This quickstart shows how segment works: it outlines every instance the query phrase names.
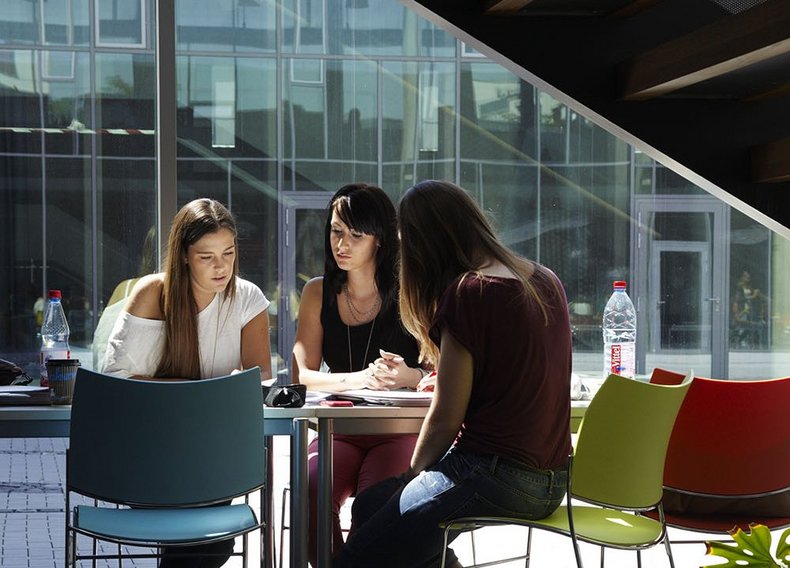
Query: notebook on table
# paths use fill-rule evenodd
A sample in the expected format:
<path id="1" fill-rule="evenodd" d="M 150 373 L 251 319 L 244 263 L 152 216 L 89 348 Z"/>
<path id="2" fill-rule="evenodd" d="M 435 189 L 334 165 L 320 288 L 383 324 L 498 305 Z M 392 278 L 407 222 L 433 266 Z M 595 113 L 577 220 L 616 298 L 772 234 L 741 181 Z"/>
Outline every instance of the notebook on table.
<path id="1" fill-rule="evenodd" d="M 41 405 L 51 405 L 51 400 L 49 387 L 10 385 L 12 386 L 0 386 L 0 406 L 18 406 Z"/>
<path id="2" fill-rule="evenodd" d="M 430 406 L 433 396 L 433 392 L 420 392 L 408 390 L 403 390 L 381 391 L 365 389 L 357 389 L 331 393 L 332 398 L 340 400 L 350 400 L 351 402 L 407 407 L 405 406 Z"/>

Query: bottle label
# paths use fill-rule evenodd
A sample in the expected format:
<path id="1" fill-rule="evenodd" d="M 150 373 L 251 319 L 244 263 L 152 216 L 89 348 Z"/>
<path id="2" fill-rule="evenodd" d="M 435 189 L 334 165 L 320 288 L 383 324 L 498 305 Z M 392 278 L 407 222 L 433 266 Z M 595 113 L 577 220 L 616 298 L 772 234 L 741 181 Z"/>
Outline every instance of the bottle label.
<path id="1" fill-rule="evenodd" d="M 57 349 L 42 349 L 40 353 L 40 386 L 44 387 L 48 386 L 48 379 L 47 362 L 51 359 L 68 359 L 71 357 L 70 353 L 70 349 L 63 350 Z"/>
<path id="2" fill-rule="evenodd" d="M 609 372 L 630 378 L 635 377 L 635 344 L 632 342 L 624 343 L 612 343 L 610 349 L 610 365 Z"/>

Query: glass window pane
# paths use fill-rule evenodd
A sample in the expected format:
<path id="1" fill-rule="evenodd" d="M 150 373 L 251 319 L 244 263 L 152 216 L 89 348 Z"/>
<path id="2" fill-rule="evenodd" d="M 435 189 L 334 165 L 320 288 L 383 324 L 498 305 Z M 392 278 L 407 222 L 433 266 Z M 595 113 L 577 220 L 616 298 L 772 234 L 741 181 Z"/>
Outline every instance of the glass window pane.
<path id="1" fill-rule="evenodd" d="M 382 106 L 383 158 L 389 162 L 408 162 L 415 161 L 428 164 L 453 158 L 455 153 L 456 123 L 455 103 L 456 93 L 454 65 L 449 63 L 416 62 L 386 63 L 383 68 Z M 430 170 L 435 166 L 427 165 Z"/>
<path id="2" fill-rule="evenodd" d="M 39 16 L 36 3 L 28 0 L 4 0 L 3 8 L 0 12 L 0 38 L 4 38 L 2 43 L 27 44 L 39 43 Z"/>
<path id="3" fill-rule="evenodd" d="M 283 50 L 288 52 L 302 54 L 321 54 L 326 53 L 326 29 L 328 18 L 326 0 L 282 0 L 283 26 Z"/>
<path id="4" fill-rule="evenodd" d="M 103 46 L 146 47 L 146 27 L 147 21 L 145 8 L 146 0 L 96 0 L 96 17 L 97 21 L 96 40 L 97 45 Z"/>
<path id="5" fill-rule="evenodd" d="M 139 277 L 158 271 L 157 254 L 158 235 L 155 224 L 156 214 L 156 195 L 155 162 L 153 157 L 141 158 L 103 158 L 98 160 L 97 235 L 97 265 L 99 272 L 97 280 L 97 304 L 96 313 L 98 326 L 90 354 L 80 358 L 83 365 L 87 363 L 97 368 L 114 321 L 122 304 Z M 110 306 L 114 307 L 105 313 L 105 309 Z"/>
<path id="6" fill-rule="evenodd" d="M 614 161 L 623 162 L 627 161 L 629 157 L 629 147 L 625 142 L 610 134 L 586 118 L 575 112 L 570 112 L 569 137 L 569 160 L 573 162 L 610 162 Z"/>
<path id="7" fill-rule="evenodd" d="M 201 0 L 176 0 L 176 17 L 177 49 L 182 50 L 225 52 L 274 52 L 276 44 L 276 3 L 259 0 L 223 0 L 208 2 Z"/>
<path id="8" fill-rule="evenodd" d="M 0 170 L 0 192 L 8 206 L 0 209 L 0 225 L 3 229 L 4 246 L 0 247 L 0 264 L 3 268 L 3 275 L 0 279 L 0 358 L 14 361 L 32 377 L 39 377 L 38 354 L 40 343 L 37 339 L 43 314 L 36 315 L 36 302 L 43 294 L 44 263 L 43 250 L 42 166 L 40 156 L 4 156 L 5 167 Z M 3 153 L 9 152 L 4 148 Z"/>
<path id="9" fill-rule="evenodd" d="M 538 98 L 540 107 L 540 159 L 544 162 L 565 163 L 567 154 L 567 142 L 566 138 L 568 127 L 567 123 L 569 111 L 567 107 L 546 93 L 540 93 Z"/>
<path id="10" fill-rule="evenodd" d="M 46 45 L 84 46 L 89 44 L 89 11 L 88 0 L 47 0 L 39 3 L 41 13 L 40 17 L 42 24 L 42 43 Z"/>
<path id="11" fill-rule="evenodd" d="M 42 78 L 42 88 L 46 94 L 44 122 L 45 127 L 52 129 L 44 139 L 47 153 L 52 154 L 90 154 L 93 134 L 92 128 L 89 53 L 70 51 L 57 52 L 41 51 L 42 68 L 48 68 L 46 78 Z"/>
<path id="12" fill-rule="evenodd" d="M 101 153 L 106 156 L 124 156 L 153 157 L 155 153 L 155 61 L 153 54 L 124 54 L 97 53 L 96 58 L 96 113 L 98 124 Z"/>
<path id="13" fill-rule="evenodd" d="M 779 328 L 773 331 L 770 326 L 772 313 L 783 313 L 784 310 L 772 310 L 772 300 L 776 299 L 782 306 L 787 303 L 773 286 L 777 285 L 781 291 L 786 287 L 783 275 L 779 271 L 773 279 L 770 269 L 770 231 L 741 213 L 733 212 L 731 219 L 731 250 L 730 279 L 731 285 L 730 308 L 730 348 L 735 351 L 759 351 L 768 349 L 772 344 L 789 345 L 787 318 L 777 322 Z"/>
<path id="14" fill-rule="evenodd" d="M 88 347 L 92 338 L 93 328 L 92 300 L 93 278 L 91 243 L 93 239 L 92 229 L 91 178 L 84 173 L 89 171 L 90 162 L 85 158 L 47 158 L 45 166 L 44 192 L 47 204 L 45 226 L 46 237 L 44 242 L 46 278 L 46 287 L 62 290 L 64 308 L 71 331 L 69 342 L 71 349 Z"/>
<path id="15" fill-rule="evenodd" d="M 42 98 L 41 85 L 38 76 L 40 72 L 40 60 L 36 52 L 25 50 L 0 50 L 0 101 L 0 126 L 4 128 L 3 134 L 0 138 L 0 151 L 20 154 L 41 152 L 43 138 L 40 131 Z"/>
<path id="16" fill-rule="evenodd" d="M 410 56 L 455 57 L 458 42 L 450 35 L 428 21 L 410 12 L 397 2 L 384 2 L 376 0 L 285 0 L 281 3 L 283 7 L 283 50 L 291 53 L 310 54 L 361 55 L 367 57 L 401 55 Z"/>
<path id="17" fill-rule="evenodd" d="M 466 159 L 516 160 L 520 162 L 534 159 L 535 113 L 535 89 L 499 66 L 488 63 L 463 63 L 461 70 L 461 111 L 463 115 L 461 122 L 461 155 Z"/>

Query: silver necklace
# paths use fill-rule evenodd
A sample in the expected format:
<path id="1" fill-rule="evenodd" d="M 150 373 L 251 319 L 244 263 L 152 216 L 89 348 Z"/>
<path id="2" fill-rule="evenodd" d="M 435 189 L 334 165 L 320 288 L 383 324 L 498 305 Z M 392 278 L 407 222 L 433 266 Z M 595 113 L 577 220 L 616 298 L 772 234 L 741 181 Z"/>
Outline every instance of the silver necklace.
<path id="1" fill-rule="evenodd" d="M 220 294 L 219 301 L 219 305 L 217 311 L 216 323 L 212 358 L 211 369 L 209 374 L 203 374 L 206 375 L 202 378 L 206 378 L 214 376 L 216 355 L 218 343 L 219 332 L 221 328 L 220 323 L 220 318 L 222 310 L 224 303 L 224 292 Z M 224 320 L 223 323 L 222 327 L 224 327 Z M 225 319 L 227 321 L 227 315 Z"/>
<path id="2" fill-rule="evenodd" d="M 365 363 L 366 362 L 372 337 L 373 329 L 374 329 L 377 316 L 372 320 L 364 356 L 362 360 L 361 370 L 364 369 Z M 354 369 L 352 355 L 352 351 L 350 333 L 350 326 L 346 323 L 347 331 L 348 350 L 349 362 L 349 372 L 354 372 Z"/>
<path id="3" fill-rule="evenodd" d="M 350 314 L 355 321 L 362 323 L 369 321 L 371 315 L 380 307 L 381 300 L 377 293 L 376 299 L 371 308 L 367 311 L 359 310 L 353 303 L 347 282 L 343 286 L 343 291 Z"/>

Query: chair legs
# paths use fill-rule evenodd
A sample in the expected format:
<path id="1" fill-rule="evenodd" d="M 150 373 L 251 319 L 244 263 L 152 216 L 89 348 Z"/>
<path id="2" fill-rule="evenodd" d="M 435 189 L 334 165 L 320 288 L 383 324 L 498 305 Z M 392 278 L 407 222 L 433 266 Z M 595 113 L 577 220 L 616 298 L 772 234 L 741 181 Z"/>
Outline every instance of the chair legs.
<path id="1" fill-rule="evenodd" d="M 528 531 L 527 540 L 526 555 L 485 562 L 481 564 L 477 564 L 476 549 L 476 544 L 474 534 L 477 528 L 469 528 L 465 530 L 470 534 L 472 554 L 472 564 L 470 568 L 479 566 L 483 567 L 515 561 L 523 558 L 525 561 L 525 567 L 529 568 L 531 552 L 532 532 L 531 527 L 527 527 Z M 447 553 L 449 545 L 449 538 L 450 524 L 444 528 L 443 535 L 442 555 L 439 566 L 444 568 L 447 561 Z"/>
<path id="2" fill-rule="evenodd" d="M 280 528 L 279 551 L 274 550 L 276 554 L 279 554 L 278 564 L 279 568 L 283 567 L 283 555 L 285 531 L 291 527 L 285 524 L 285 517 L 287 497 L 288 497 L 291 488 L 287 485 L 283 488 L 281 504 L 281 524 Z"/>
<path id="3" fill-rule="evenodd" d="M 290 492 L 290 486 L 286 484 L 283 489 L 282 495 L 281 506 L 279 546 L 279 553 L 275 549 L 275 554 L 279 554 L 279 558 L 275 557 L 276 562 L 280 568 L 283 568 L 283 549 L 285 541 L 285 531 L 290 529 L 290 525 L 285 524 L 286 509 Z M 341 532 L 348 533 L 350 529 L 343 527 Z M 351 502 L 347 501 L 345 507 Z"/>
<path id="4" fill-rule="evenodd" d="M 666 551 L 670 564 L 670 568 L 675 568 L 673 554 L 672 555 L 671 545 L 668 534 L 665 534 L 664 543 Z"/>
<path id="5" fill-rule="evenodd" d="M 525 563 L 525 568 L 529 568 L 531 555 L 532 535 L 532 527 L 528 527 L 527 545 L 527 549 Z"/>

